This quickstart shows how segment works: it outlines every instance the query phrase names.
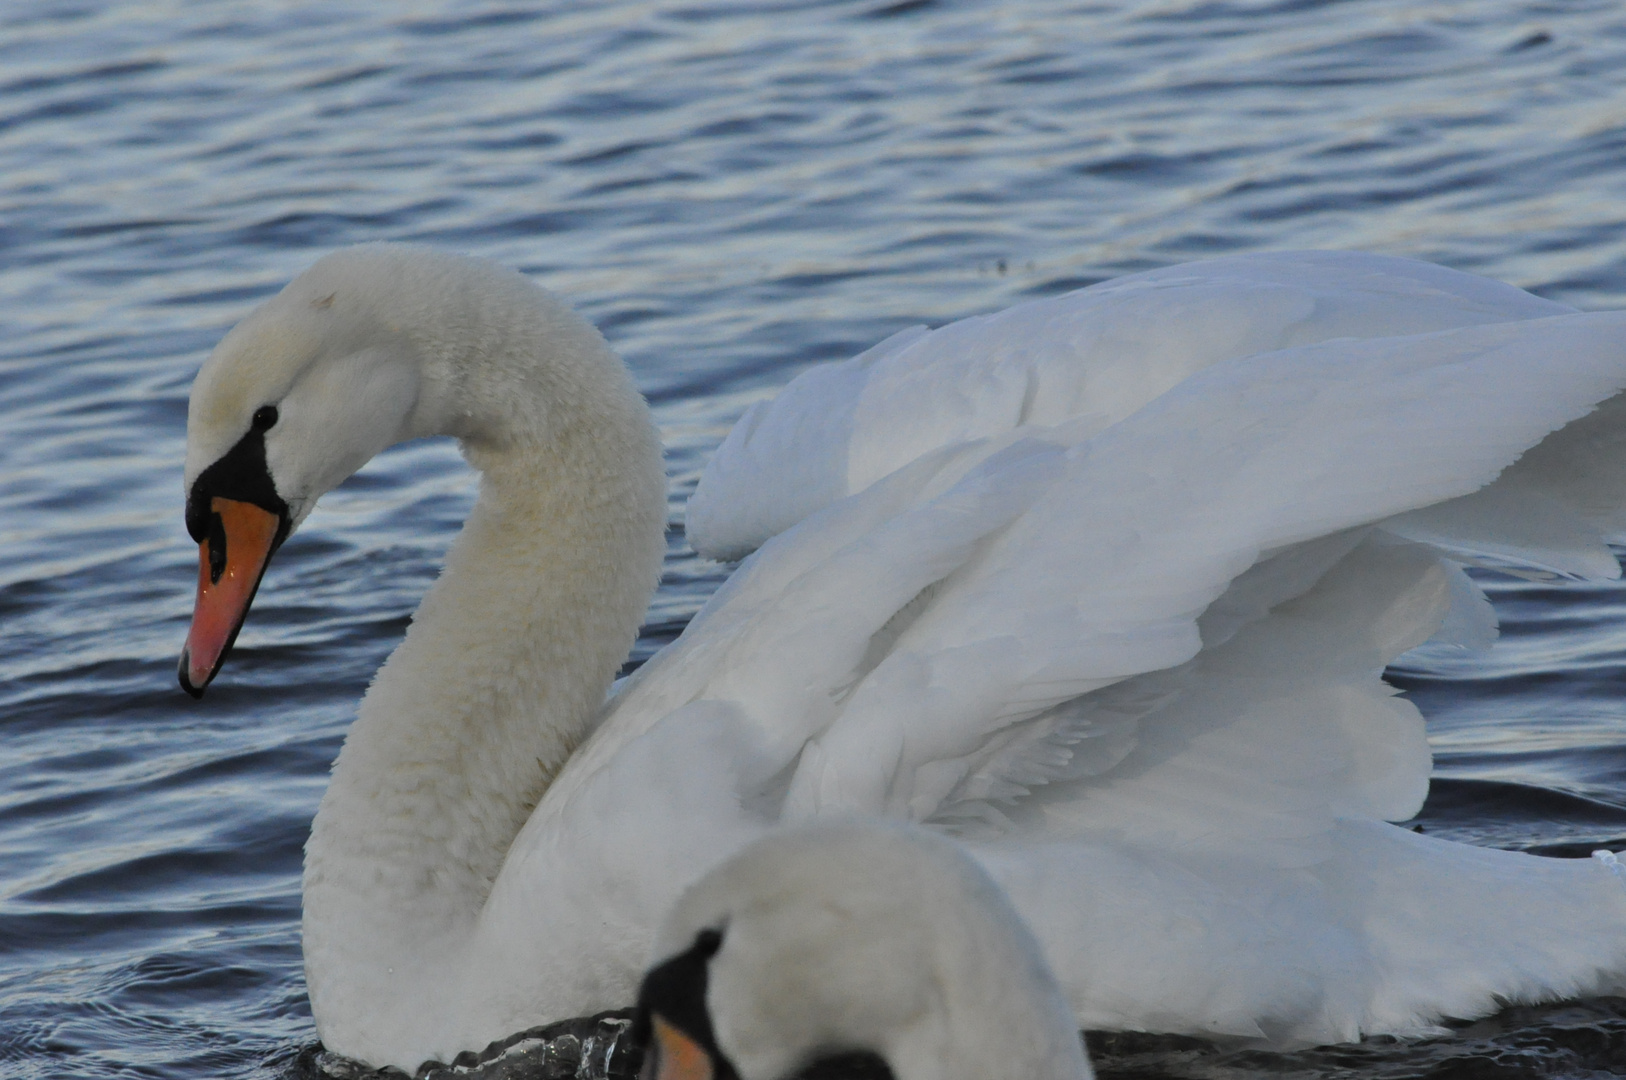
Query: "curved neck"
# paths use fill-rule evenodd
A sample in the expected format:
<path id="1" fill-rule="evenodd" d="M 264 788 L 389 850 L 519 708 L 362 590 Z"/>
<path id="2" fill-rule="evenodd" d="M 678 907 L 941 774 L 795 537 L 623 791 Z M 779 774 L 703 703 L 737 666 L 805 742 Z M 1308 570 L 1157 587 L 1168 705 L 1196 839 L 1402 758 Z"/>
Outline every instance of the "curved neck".
<path id="1" fill-rule="evenodd" d="M 600 343 L 596 379 L 577 380 L 569 411 L 546 416 L 515 401 L 515 388 L 472 387 L 449 409 L 469 460 L 482 474 L 479 499 L 449 554 L 444 573 L 424 599 L 402 644 L 386 662 L 361 705 L 314 823 L 307 851 L 304 899 L 307 979 L 314 1006 L 325 996 L 386 1003 L 451 984 L 450 968 L 469 939 L 515 835 L 596 717 L 609 684 L 627 654 L 658 578 L 664 543 L 664 482 L 658 434 L 621 363 Z M 501 411 L 500 423 L 483 423 L 474 408 L 483 397 Z M 546 427 L 545 438 L 525 431 L 527 420 Z M 349 1013 L 316 1007 L 316 1015 Z"/>

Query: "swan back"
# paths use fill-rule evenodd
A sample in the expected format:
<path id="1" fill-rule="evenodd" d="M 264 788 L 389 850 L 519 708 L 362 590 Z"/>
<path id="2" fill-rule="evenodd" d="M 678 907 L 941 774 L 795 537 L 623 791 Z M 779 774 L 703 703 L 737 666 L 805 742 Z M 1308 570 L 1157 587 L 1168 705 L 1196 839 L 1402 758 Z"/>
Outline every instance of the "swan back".
<path id="1" fill-rule="evenodd" d="M 998 886 L 953 843 L 924 830 L 874 822 L 843 822 L 778 832 L 756 842 L 696 883 L 675 906 L 659 935 L 654 954 L 664 960 L 645 981 L 644 1008 L 682 1013 L 683 972 L 690 973 L 688 991 L 703 995 L 716 1044 L 744 1080 L 778 1080 L 823 1051 L 871 1050 L 883 1056 L 900 1080 L 1006 1077 L 1016 1080 L 1056 1080 L 1091 1076 L 1071 1012 L 1028 929 Z"/>

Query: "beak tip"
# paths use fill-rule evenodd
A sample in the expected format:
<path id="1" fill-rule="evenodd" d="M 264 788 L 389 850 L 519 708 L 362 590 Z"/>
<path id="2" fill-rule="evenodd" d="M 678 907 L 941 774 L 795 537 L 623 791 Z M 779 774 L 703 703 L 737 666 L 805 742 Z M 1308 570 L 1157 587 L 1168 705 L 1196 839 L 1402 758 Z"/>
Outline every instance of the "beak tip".
<path id="1" fill-rule="evenodd" d="M 182 689 L 194 699 L 201 699 L 209 680 L 207 674 L 195 682 L 190 662 L 190 650 L 183 649 L 180 658 L 178 668 L 178 680 Z"/>

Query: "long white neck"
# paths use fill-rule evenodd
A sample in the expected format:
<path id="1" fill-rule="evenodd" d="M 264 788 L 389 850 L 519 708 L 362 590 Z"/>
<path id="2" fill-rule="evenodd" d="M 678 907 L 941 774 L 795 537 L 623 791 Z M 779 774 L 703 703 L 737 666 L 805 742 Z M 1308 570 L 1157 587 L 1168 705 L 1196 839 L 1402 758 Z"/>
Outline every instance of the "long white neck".
<path id="1" fill-rule="evenodd" d="M 313 825 L 306 858 L 304 926 L 307 979 L 316 1017 L 400 1016 L 403 1022 L 453 975 L 516 833 L 596 717 L 609 684 L 628 652 L 658 577 L 663 548 L 664 483 L 658 434 L 625 369 L 591 327 L 559 307 L 506 333 L 485 321 L 511 312 L 474 312 L 482 337 L 478 352 L 458 356 L 455 329 L 432 317 L 420 344 L 432 427 L 462 437 L 466 456 L 482 474 L 479 499 L 403 642 L 384 665 L 360 707 Z M 374 1038 L 388 1046 L 390 1032 L 323 1031 L 329 1047 L 365 1057 Z"/>

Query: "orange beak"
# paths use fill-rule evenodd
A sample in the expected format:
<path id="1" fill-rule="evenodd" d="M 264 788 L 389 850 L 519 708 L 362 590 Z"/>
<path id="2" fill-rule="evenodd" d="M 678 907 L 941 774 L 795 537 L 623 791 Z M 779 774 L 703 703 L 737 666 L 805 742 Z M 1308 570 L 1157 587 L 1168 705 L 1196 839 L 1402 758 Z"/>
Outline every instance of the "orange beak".
<path id="1" fill-rule="evenodd" d="M 713 1062 L 706 1051 L 679 1029 L 657 1014 L 652 1014 L 652 1036 L 638 1080 L 713 1080 L 714 1074 Z"/>
<path id="2" fill-rule="evenodd" d="M 278 516 L 253 504 L 215 496 L 209 503 L 214 522 L 208 537 L 199 545 L 200 563 L 197 595 L 191 628 L 178 665 L 181 686 L 194 697 L 201 697 L 232 647 L 274 549 L 282 523 Z"/>

